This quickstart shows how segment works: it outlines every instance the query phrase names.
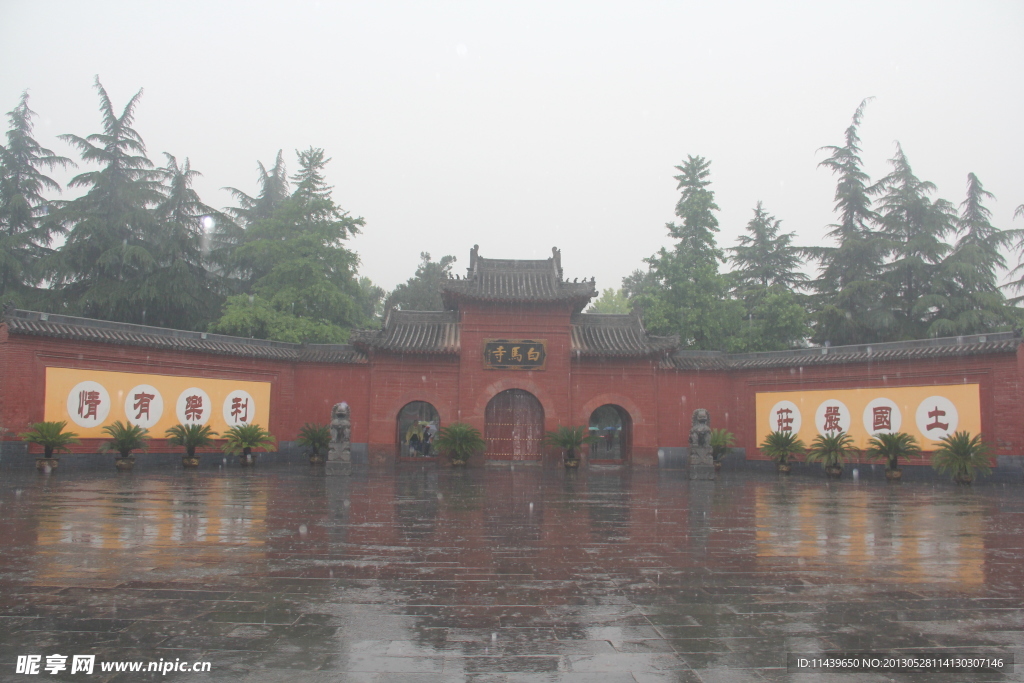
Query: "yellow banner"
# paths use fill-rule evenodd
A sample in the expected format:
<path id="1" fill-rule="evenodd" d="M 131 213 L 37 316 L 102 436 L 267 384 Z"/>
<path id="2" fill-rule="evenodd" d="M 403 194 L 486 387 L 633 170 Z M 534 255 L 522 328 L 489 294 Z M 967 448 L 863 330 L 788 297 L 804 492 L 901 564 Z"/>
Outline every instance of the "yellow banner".
<path id="1" fill-rule="evenodd" d="M 878 433 L 904 432 L 914 436 L 923 449 L 932 451 L 940 439 L 957 431 L 967 431 L 974 435 L 981 432 L 979 384 L 960 384 L 904 387 L 756 393 L 756 424 L 758 445 L 772 431 L 795 431 L 807 446 L 819 434 L 845 431 L 853 437 L 857 448 L 866 448 L 869 439 Z"/>
<path id="2" fill-rule="evenodd" d="M 67 421 L 69 430 L 84 438 L 105 438 L 103 427 L 118 420 L 147 428 L 152 438 L 163 438 L 166 429 L 176 424 L 193 424 L 208 425 L 219 434 L 231 427 L 242 424 L 258 424 L 268 428 L 270 413 L 270 383 L 174 376 L 127 373 L 47 367 L 44 419 L 48 421 Z"/>

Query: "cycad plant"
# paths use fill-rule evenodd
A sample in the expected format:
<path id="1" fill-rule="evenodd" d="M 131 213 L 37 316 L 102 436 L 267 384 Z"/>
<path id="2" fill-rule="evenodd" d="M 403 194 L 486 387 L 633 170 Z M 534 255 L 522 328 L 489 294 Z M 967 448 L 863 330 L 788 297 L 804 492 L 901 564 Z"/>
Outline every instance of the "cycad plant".
<path id="1" fill-rule="evenodd" d="M 890 474 L 900 472 L 899 459 L 919 455 L 921 450 L 916 440 L 912 435 L 902 432 L 893 433 L 879 433 L 869 440 L 866 455 L 873 459 L 885 459 L 887 463 L 887 475 L 890 479 L 899 475 Z"/>
<path id="2" fill-rule="evenodd" d="M 784 431 L 775 431 L 767 435 L 759 447 L 763 454 L 775 462 L 779 471 L 785 473 L 790 471 L 790 460 L 805 452 L 806 446 L 798 437 L 797 433 Z"/>
<path id="3" fill-rule="evenodd" d="M 449 457 L 453 465 L 464 465 L 473 454 L 483 451 L 486 447 L 486 442 L 479 430 L 465 423 L 454 423 L 441 429 L 433 441 L 434 448 Z"/>
<path id="4" fill-rule="evenodd" d="M 725 429 L 712 429 L 709 442 L 712 448 L 712 457 L 714 462 L 719 465 L 721 460 L 728 451 L 735 443 L 735 438 L 734 434 Z"/>
<path id="5" fill-rule="evenodd" d="M 166 430 L 165 435 L 169 444 L 185 448 L 186 453 L 183 457 L 183 465 L 187 467 L 198 467 L 198 459 L 196 455 L 197 448 L 205 447 L 211 445 L 217 434 L 210 426 L 206 425 L 188 424 L 190 425 L 177 424 Z"/>
<path id="6" fill-rule="evenodd" d="M 269 449 L 275 446 L 275 438 L 258 424 L 241 424 L 230 428 L 224 433 L 225 443 L 222 448 L 226 453 L 239 455 L 241 465 L 248 465 L 253 463 L 252 449 L 257 448 Z"/>
<path id="7" fill-rule="evenodd" d="M 320 463 L 324 461 L 323 453 L 327 449 L 331 439 L 330 430 L 327 425 L 309 423 L 305 423 L 299 432 L 297 441 L 299 445 L 312 449 L 309 457 L 311 463 Z"/>
<path id="8" fill-rule="evenodd" d="M 116 420 L 114 423 L 103 427 L 102 431 L 111 438 L 99 448 L 104 451 L 113 451 L 119 454 L 118 469 L 131 469 L 130 461 L 134 460 L 133 451 L 139 449 L 145 448 L 149 440 L 148 429 Z"/>
<path id="9" fill-rule="evenodd" d="M 971 484 L 976 474 L 988 475 L 992 472 L 989 462 L 991 455 L 991 449 L 983 442 L 980 434 L 972 437 L 968 431 L 957 431 L 953 435 L 945 437 L 939 441 L 943 445 L 932 454 L 932 465 L 939 473 L 951 475 L 954 482 L 961 484 Z"/>
<path id="10" fill-rule="evenodd" d="M 847 433 L 842 431 L 819 434 L 812 442 L 807 457 L 807 462 L 821 462 L 826 474 L 836 477 L 840 476 L 846 458 L 851 457 L 856 451 L 853 438 Z"/>
<path id="11" fill-rule="evenodd" d="M 19 438 L 27 443 L 39 445 L 44 449 L 44 459 L 53 459 L 54 452 L 70 452 L 68 446 L 80 443 L 76 433 L 65 432 L 66 421 L 45 421 L 32 424 L 29 431 L 19 434 Z"/>
<path id="12" fill-rule="evenodd" d="M 547 445 L 556 447 L 564 451 L 564 460 L 567 466 L 572 467 L 578 465 L 578 453 L 584 444 L 593 444 L 599 441 L 598 437 L 590 434 L 588 428 L 584 426 L 565 427 L 560 425 L 556 430 L 546 433 L 543 442 Z"/>

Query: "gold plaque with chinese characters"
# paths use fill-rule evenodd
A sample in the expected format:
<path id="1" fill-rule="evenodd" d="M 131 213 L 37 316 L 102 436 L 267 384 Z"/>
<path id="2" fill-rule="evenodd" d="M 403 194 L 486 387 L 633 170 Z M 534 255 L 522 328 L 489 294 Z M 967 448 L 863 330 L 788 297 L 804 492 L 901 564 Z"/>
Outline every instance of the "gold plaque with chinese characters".
<path id="1" fill-rule="evenodd" d="M 518 370 L 543 370 L 546 359 L 545 340 L 527 340 L 489 339 L 484 341 L 484 369 Z"/>

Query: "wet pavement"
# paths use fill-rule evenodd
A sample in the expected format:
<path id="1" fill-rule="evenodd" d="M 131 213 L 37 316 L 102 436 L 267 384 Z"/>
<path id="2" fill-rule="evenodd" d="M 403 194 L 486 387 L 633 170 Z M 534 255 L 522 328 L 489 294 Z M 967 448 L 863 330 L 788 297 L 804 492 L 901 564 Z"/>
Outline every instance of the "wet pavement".
<path id="1" fill-rule="evenodd" d="M 1024 484 L 993 483 L 963 489 L 944 482 L 839 481 L 728 471 L 715 482 L 689 482 L 684 472 L 635 470 L 447 469 L 412 465 L 396 472 L 364 471 L 350 478 L 325 477 L 315 468 L 284 466 L 160 473 L 70 472 L 47 475 L 6 471 L 0 481 L 0 680 L 166 681 L 757 681 L 1024 680 Z M 786 654 L 834 651 L 1014 655 L 1019 663 L 1012 673 L 926 674 L 892 673 L 799 674 L 786 671 Z M 17 656 L 96 655 L 95 673 L 16 674 Z M 211 673 L 103 673 L 102 661 L 210 661 Z"/>

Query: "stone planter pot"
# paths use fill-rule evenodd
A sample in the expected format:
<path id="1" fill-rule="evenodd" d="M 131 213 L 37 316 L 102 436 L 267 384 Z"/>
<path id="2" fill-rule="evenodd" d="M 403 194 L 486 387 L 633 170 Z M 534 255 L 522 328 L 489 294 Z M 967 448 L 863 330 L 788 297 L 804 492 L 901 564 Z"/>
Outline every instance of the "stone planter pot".
<path id="1" fill-rule="evenodd" d="M 777 472 L 781 474 L 788 474 L 791 472 L 792 466 L 787 463 L 777 463 Z"/>
<path id="2" fill-rule="evenodd" d="M 309 461 L 311 465 L 319 465 L 325 463 L 326 459 L 323 455 L 309 455 Z"/>
<path id="3" fill-rule="evenodd" d="M 118 457 L 115 461 L 115 466 L 118 471 L 132 471 L 135 461 L 134 457 L 122 458 Z"/>
<path id="4" fill-rule="evenodd" d="M 256 458 L 254 454 L 250 452 L 244 452 L 239 455 L 239 464 L 242 466 L 252 466 L 255 464 Z"/>
<path id="5" fill-rule="evenodd" d="M 973 481 L 973 477 L 969 475 L 963 474 L 957 474 L 953 479 L 956 484 L 961 485 L 970 485 Z"/>
<path id="6" fill-rule="evenodd" d="M 894 470 L 886 470 L 885 476 L 887 480 L 893 481 L 897 481 L 901 479 L 902 475 L 902 471 L 898 469 Z"/>
<path id="7" fill-rule="evenodd" d="M 831 478 L 840 478 L 843 471 L 842 467 L 834 467 L 824 467 L 826 475 Z"/>
<path id="8" fill-rule="evenodd" d="M 182 457 L 182 464 L 183 468 L 190 469 L 194 469 L 199 467 L 200 460 L 198 456 L 190 456 L 186 455 Z"/>
<path id="9" fill-rule="evenodd" d="M 36 468 L 39 472 L 43 472 L 45 473 L 57 470 L 59 459 L 42 457 L 36 459 Z"/>

